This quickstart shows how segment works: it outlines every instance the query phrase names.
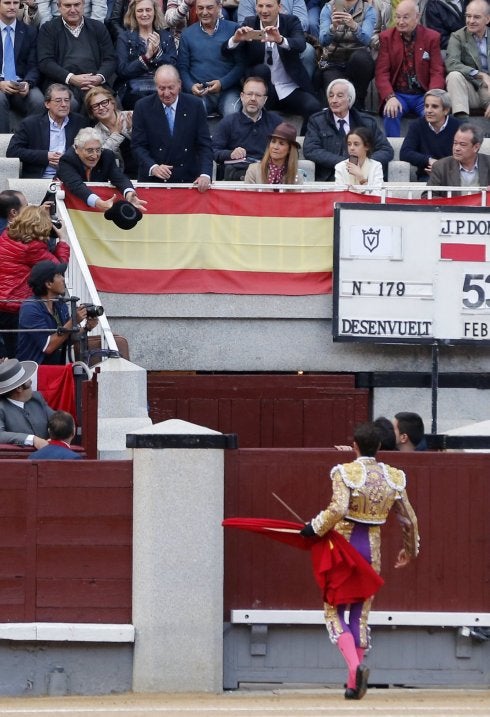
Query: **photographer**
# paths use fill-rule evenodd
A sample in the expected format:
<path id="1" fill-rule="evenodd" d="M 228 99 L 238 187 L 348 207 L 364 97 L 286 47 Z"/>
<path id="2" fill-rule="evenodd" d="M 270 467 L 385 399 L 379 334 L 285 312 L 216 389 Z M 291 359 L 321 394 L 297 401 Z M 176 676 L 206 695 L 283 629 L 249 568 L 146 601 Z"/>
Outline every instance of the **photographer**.
<path id="1" fill-rule="evenodd" d="M 13 330 L 18 329 L 18 317 L 21 301 L 31 295 L 27 280 L 32 267 L 40 261 L 47 260 L 54 265 L 68 261 L 70 256 L 70 248 L 67 242 L 62 239 L 64 230 L 53 227 L 47 207 L 26 206 L 9 224 L 7 228 L 0 236 L 0 261 L 2 268 L 0 276 L 0 329 Z M 15 356 L 17 344 L 17 333 L 5 333 L 3 336 L 7 354 L 11 359 Z M 49 245 L 52 231 L 57 236 L 56 243 L 51 252 Z"/>
<path id="2" fill-rule="evenodd" d="M 24 331 L 19 334 L 17 357 L 21 360 L 33 360 L 40 364 L 58 365 L 67 363 L 67 350 L 73 335 L 80 339 L 82 332 L 86 333 L 97 326 L 98 320 L 96 316 L 89 316 L 85 305 L 78 306 L 76 310 L 76 325 L 74 330 L 73 321 L 69 314 L 67 303 L 63 298 L 65 294 L 65 285 L 64 274 L 66 270 L 66 264 L 56 264 L 51 261 L 42 261 L 33 267 L 28 282 L 34 295 L 22 303 L 19 315 L 19 328 Z M 78 325 L 85 321 L 83 328 Z"/>

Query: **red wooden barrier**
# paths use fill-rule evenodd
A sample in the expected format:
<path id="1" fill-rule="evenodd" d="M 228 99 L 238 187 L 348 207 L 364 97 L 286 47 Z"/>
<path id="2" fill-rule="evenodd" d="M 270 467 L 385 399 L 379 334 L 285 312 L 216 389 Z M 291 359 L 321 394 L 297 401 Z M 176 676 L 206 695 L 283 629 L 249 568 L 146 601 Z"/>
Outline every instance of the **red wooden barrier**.
<path id="1" fill-rule="evenodd" d="M 325 447 L 351 441 L 354 426 L 369 418 L 369 390 L 356 389 L 353 376 L 319 374 L 315 375 L 178 375 L 150 373 L 148 377 L 148 393 L 151 419 L 155 422 L 176 418 L 199 424 L 226 433 L 238 433 L 240 447 Z"/>
<path id="2" fill-rule="evenodd" d="M 403 570 L 394 570 L 393 564 L 401 543 L 400 530 L 394 519 L 384 527 L 382 573 L 386 581 L 375 602 L 376 610 L 423 611 L 488 611 L 490 603 L 490 532 L 488 528 L 488 508 L 490 504 L 490 454 L 434 453 L 387 453 L 379 458 L 407 471 L 409 496 L 418 515 L 421 537 L 421 553 L 419 558 Z M 353 459 L 355 455 L 326 449 L 256 450 L 226 451 L 225 517 L 239 516 L 289 518 L 283 507 L 271 496 L 274 491 L 307 520 L 326 506 L 331 494 L 329 471 L 333 465 Z M 225 532 L 225 619 L 229 619 L 229 609 L 321 609 L 321 597 L 312 577 L 308 554 L 260 536 L 228 528 Z"/>
<path id="3" fill-rule="evenodd" d="M 1 464 L 0 495 L 0 622 L 88 622 L 127 623 L 131 620 L 132 475 L 132 463 L 128 461 L 39 462 L 2 460 Z"/>

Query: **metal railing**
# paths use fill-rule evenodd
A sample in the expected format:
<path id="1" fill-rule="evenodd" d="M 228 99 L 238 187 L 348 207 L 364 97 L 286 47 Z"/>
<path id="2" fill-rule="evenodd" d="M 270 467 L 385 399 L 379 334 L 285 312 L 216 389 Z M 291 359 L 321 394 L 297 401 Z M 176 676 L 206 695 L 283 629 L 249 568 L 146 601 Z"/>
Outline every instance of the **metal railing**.
<path id="1" fill-rule="evenodd" d="M 80 303 L 94 304 L 98 305 L 102 304 L 77 237 L 67 209 L 64 202 L 64 191 L 58 188 L 57 195 L 57 214 L 63 220 L 71 250 L 69 265 L 66 278 L 67 290 L 71 296 L 76 296 L 80 299 Z M 98 325 L 89 335 L 101 337 L 101 359 L 106 358 L 110 355 L 118 354 L 118 348 L 108 321 L 107 317 L 104 313 L 99 319 Z"/>

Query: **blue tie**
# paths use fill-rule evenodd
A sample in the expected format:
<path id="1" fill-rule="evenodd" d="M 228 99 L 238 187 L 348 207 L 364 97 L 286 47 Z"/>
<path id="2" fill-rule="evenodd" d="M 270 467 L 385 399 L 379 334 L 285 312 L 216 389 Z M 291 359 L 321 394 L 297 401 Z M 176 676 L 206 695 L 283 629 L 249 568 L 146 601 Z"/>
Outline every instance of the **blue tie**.
<path id="1" fill-rule="evenodd" d="M 170 106 L 165 106 L 165 111 L 169 127 L 170 133 L 172 136 L 173 134 L 174 122 L 174 115 L 173 108 Z"/>
<path id="2" fill-rule="evenodd" d="M 3 51 L 4 51 L 4 59 L 3 74 L 4 80 L 10 80 L 14 81 L 17 80 L 17 75 L 15 66 L 14 49 L 12 39 L 12 34 L 13 28 L 9 26 L 6 26 L 5 31 L 5 39 Z"/>

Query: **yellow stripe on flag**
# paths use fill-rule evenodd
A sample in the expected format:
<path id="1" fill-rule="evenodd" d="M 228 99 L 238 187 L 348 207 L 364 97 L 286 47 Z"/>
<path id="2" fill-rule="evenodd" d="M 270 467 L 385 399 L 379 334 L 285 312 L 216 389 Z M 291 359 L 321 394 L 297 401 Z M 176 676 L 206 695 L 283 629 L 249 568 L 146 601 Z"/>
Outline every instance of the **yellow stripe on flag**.
<path id="1" fill-rule="evenodd" d="M 199 269 L 224 271 L 275 272 L 279 273 L 330 272 L 332 268 L 333 222 L 332 217 L 261 217 L 200 214 L 147 215 L 131 232 L 120 230 L 100 213 L 72 210 L 70 216 L 88 264 L 94 266 L 121 269 L 125 268 L 158 270 Z"/>

